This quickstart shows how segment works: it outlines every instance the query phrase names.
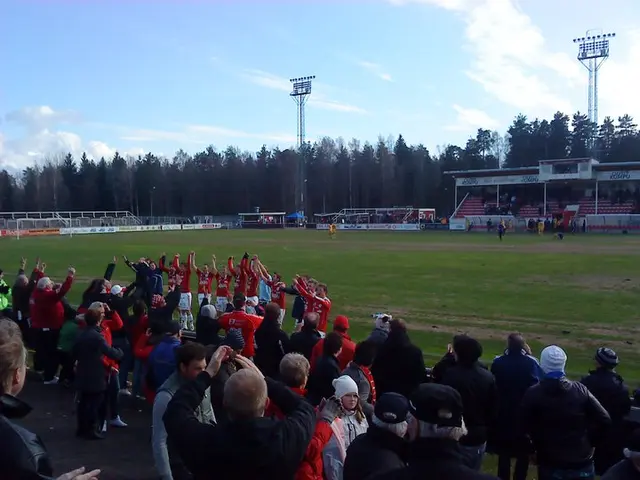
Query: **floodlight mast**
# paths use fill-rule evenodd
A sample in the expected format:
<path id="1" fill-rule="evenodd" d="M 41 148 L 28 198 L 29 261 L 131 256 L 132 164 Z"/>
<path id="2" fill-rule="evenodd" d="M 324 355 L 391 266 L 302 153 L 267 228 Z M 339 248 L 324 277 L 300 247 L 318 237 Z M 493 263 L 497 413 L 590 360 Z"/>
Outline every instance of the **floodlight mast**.
<path id="1" fill-rule="evenodd" d="M 307 76 L 290 79 L 293 89 L 290 95 L 297 104 L 297 145 L 299 150 L 305 142 L 306 129 L 305 120 L 305 106 L 312 90 L 312 81 L 317 77 L 313 76 Z M 298 181 L 299 189 L 299 195 L 295 195 L 299 202 L 297 212 L 304 212 L 304 199 L 306 183 L 303 161 L 299 162 L 299 177 Z"/>
<path id="2" fill-rule="evenodd" d="M 578 53 L 577 58 L 589 72 L 588 101 L 588 114 L 589 120 L 597 126 L 598 124 L 598 73 L 600 68 L 604 62 L 609 56 L 610 50 L 610 39 L 617 35 L 614 33 L 604 33 L 598 29 L 593 29 L 586 32 L 586 36 L 573 39 L 574 43 L 578 44 Z"/>

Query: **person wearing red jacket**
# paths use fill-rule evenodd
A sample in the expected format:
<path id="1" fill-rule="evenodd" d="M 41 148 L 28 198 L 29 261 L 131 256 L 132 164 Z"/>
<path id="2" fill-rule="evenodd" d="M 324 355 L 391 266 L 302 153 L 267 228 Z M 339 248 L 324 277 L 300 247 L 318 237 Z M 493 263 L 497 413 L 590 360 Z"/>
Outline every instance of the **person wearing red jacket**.
<path id="1" fill-rule="evenodd" d="M 60 287 L 54 289 L 54 282 L 48 277 L 43 277 L 39 279 L 29 302 L 32 328 L 36 333 L 36 354 L 44 370 L 43 376 L 45 384 L 54 384 L 58 382 L 57 372 L 60 363 L 57 348 L 60 330 L 64 322 L 65 309 L 62 300 L 71 287 L 75 274 L 75 268 L 69 267 L 66 279 Z"/>
<path id="2" fill-rule="evenodd" d="M 246 252 L 245 253 L 241 260 L 240 265 L 234 266 L 234 257 L 229 257 L 227 266 L 229 271 L 234 279 L 234 295 L 240 293 L 246 296 L 248 278 L 247 277 L 248 262 L 249 256 Z"/>
<path id="3" fill-rule="evenodd" d="M 246 297 L 242 294 L 235 294 L 233 299 L 234 311 L 222 315 L 219 319 L 219 326 L 227 332 L 233 329 L 240 330 L 245 343 L 242 355 L 248 358 L 252 359 L 255 354 L 255 332 L 262 322 L 263 318 L 256 315 L 246 313 Z"/>
<path id="4" fill-rule="evenodd" d="M 216 258 L 214 254 L 212 257 L 212 270 L 217 283 L 215 295 L 216 295 L 216 300 L 215 304 L 216 308 L 219 312 L 225 312 L 230 299 L 231 299 L 230 290 L 230 285 L 233 278 L 227 265 L 222 268 L 222 272 L 218 271 L 216 264 Z"/>
<path id="5" fill-rule="evenodd" d="M 102 362 L 105 368 L 105 374 L 107 378 L 107 392 L 103 399 L 99 413 L 102 426 L 102 433 L 106 432 L 107 423 L 106 419 L 109 418 L 111 426 L 116 427 L 123 428 L 127 426 L 120 418 L 118 405 L 119 393 L 120 389 L 119 384 L 119 361 L 103 355 Z M 89 306 L 89 310 L 104 312 L 104 318 L 100 325 L 100 331 L 108 347 L 112 347 L 112 332 L 117 331 L 123 328 L 123 321 L 117 312 L 109 307 L 106 303 L 99 302 L 95 302 Z"/>
<path id="6" fill-rule="evenodd" d="M 322 451 L 333 435 L 331 424 L 340 411 L 340 404 L 334 399 L 325 402 L 317 411 L 318 418 L 313 435 L 295 476 L 295 480 L 323 480 L 323 464 Z M 305 357 L 296 353 L 291 353 L 284 356 L 280 363 L 280 380 L 293 392 L 304 397 L 306 393 L 305 388 L 309 373 L 309 363 Z M 267 406 L 264 413 L 264 417 L 274 417 L 282 420 L 285 416 L 273 402 L 267 401 Z"/>
<path id="7" fill-rule="evenodd" d="M 342 349 L 337 358 L 341 372 L 343 371 L 354 358 L 356 346 L 348 334 L 349 325 L 349 321 L 347 317 L 339 314 L 335 319 L 333 325 L 333 331 L 339 334 L 342 338 Z M 322 338 L 313 346 L 310 363 L 312 371 L 314 369 L 317 359 L 322 356 L 323 350 L 324 338 Z"/>
<path id="8" fill-rule="evenodd" d="M 331 301 L 327 296 L 327 285 L 321 283 L 316 286 L 315 291 L 311 291 L 308 287 L 309 284 L 305 285 L 300 276 L 296 275 L 294 282 L 294 286 L 306 302 L 306 307 L 305 314 L 311 312 L 317 312 L 320 316 L 318 330 L 322 332 L 326 332 L 328 320 L 331 309 Z"/>

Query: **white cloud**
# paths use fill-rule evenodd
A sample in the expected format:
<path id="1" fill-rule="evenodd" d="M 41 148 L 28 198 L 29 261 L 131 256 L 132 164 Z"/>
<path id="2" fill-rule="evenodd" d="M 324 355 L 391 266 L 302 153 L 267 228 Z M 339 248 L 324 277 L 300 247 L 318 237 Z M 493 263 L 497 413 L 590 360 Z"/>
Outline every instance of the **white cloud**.
<path id="1" fill-rule="evenodd" d="M 354 113 L 363 114 L 367 112 L 364 109 L 354 105 L 338 101 L 329 97 L 324 91 L 329 89 L 321 84 L 314 84 L 314 90 L 306 103 L 311 107 L 326 110 L 349 113 Z M 261 70 L 250 69 L 244 71 L 241 75 L 246 81 L 265 88 L 290 93 L 292 90 L 291 82 L 287 79 Z"/>
<path id="2" fill-rule="evenodd" d="M 78 134 L 56 128 L 61 124 L 75 123 L 81 121 L 81 117 L 77 112 L 63 111 L 58 111 L 48 106 L 38 106 L 34 107 L 26 107 L 5 114 L 5 120 L 23 129 L 24 133 L 20 136 L 9 138 L 5 135 L 0 137 L 0 167 L 18 171 L 35 163 L 70 153 L 77 158 L 85 151 L 90 158 L 98 159 L 103 156 L 110 157 L 115 153 L 115 149 L 110 147 L 102 141 L 89 141 L 85 143 Z M 131 151 L 137 153 L 139 149 Z"/>
<path id="3" fill-rule="evenodd" d="M 383 67 L 379 64 L 366 61 L 360 61 L 356 63 L 364 69 L 368 71 L 377 77 L 383 80 L 388 82 L 392 82 L 393 80 L 390 74 L 385 72 Z"/>
<path id="4" fill-rule="evenodd" d="M 446 9 L 459 15 L 466 24 L 465 36 L 467 41 L 467 47 L 473 56 L 471 67 L 465 73 L 484 88 L 489 93 L 506 104 L 530 115 L 549 115 L 558 110 L 570 112 L 575 109 L 567 99 L 566 84 L 584 84 L 584 73 L 577 61 L 566 53 L 553 51 L 549 48 L 541 31 L 515 4 L 513 0 L 390 0 L 393 4 L 420 3 Z"/>
<path id="5" fill-rule="evenodd" d="M 453 108 L 457 113 L 457 119 L 455 124 L 449 125 L 444 127 L 445 130 L 467 132 L 475 130 L 479 128 L 490 129 L 494 129 L 499 127 L 499 123 L 485 112 L 477 109 L 467 108 L 454 104 Z"/>

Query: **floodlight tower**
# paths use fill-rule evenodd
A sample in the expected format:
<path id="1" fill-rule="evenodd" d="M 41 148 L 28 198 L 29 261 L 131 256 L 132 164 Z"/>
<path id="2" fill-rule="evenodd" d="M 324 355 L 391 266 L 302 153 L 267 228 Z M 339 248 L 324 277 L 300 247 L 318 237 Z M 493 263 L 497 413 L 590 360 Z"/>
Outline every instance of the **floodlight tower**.
<path id="1" fill-rule="evenodd" d="M 572 41 L 578 45 L 578 53 L 577 58 L 587 69 L 589 73 L 588 100 L 588 116 L 590 121 L 598 126 L 598 72 L 603 63 L 609 56 L 610 48 L 609 43 L 611 38 L 615 37 L 616 33 L 604 33 L 600 30 L 591 29 L 587 31 L 585 37 L 576 38 Z"/>
<path id="2" fill-rule="evenodd" d="M 305 106 L 312 90 L 312 81 L 316 76 L 307 76 L 290 79 L 293 89 L 290 95 L 297 104 L 297 144 L 299 150 L 305 142 Z M 301 160 L 299 164 L 299 195 L 295 196 L 299 199 L 298 212 L 304 212 L 304 199 L 306 183 L 303 161 Z"/>

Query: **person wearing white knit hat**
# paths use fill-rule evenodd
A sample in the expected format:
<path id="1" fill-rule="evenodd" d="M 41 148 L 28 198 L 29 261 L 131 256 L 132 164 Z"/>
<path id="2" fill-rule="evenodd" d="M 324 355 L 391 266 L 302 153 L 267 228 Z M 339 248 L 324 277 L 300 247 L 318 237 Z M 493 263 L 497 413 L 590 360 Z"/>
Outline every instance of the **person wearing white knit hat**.
<path id="1" fill-rule="evenodd" d="M 578 478 L 588 480 L 596 478 L 593 457 L 594 447 L 593 440 L 602 437 L 607 431 L 611 423 L 609 414 L 600 403 L 583 384 L 569 380 L 565 374 L 567 356 L 563 349 L 555 345 L 550 345 L 543 350 L 540 357 L 540 365 L 545 375 L 539 384 L 530 387 L 526 392 L 520 405 L 520 423 L 523 433 L 529 436 L 535 450 L 538 467 L 538 479 L 542 480 Z"/>

